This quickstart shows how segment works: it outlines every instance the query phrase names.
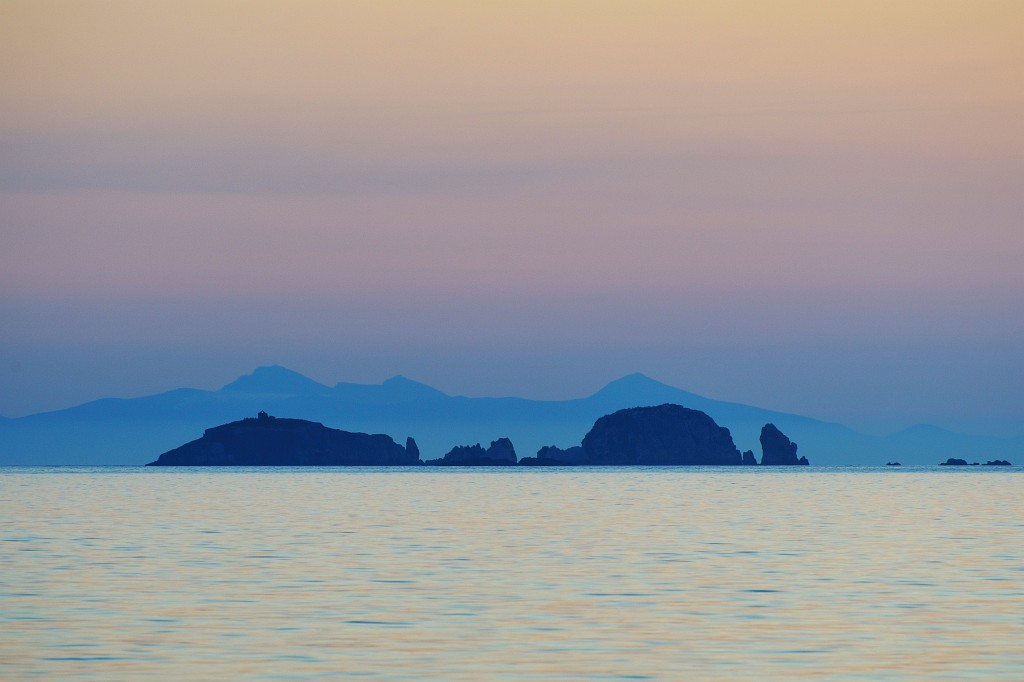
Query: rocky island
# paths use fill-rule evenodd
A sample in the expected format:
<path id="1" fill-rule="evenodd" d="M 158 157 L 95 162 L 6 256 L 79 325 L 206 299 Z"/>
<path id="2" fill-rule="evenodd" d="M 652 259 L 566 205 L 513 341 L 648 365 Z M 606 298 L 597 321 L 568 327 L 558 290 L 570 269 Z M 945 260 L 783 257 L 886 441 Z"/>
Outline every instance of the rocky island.
<path id="1" fill-rule="evenodd" d="M 439 466 L 513 466 L 517 464 L 517 455 L 509 438 L 501 438 L 492 442 L 486 450 L 478 443 L 471 446 L 457 446 L 447 453 L 442 458 L 426 461 L 426 465 Z"/>
<path id="2" fill-rule="evenodd" d="M 202 437 L 162 454 L 147 466 L 403 466 L 420 464 L 418 448 L 411 437 L 404 448 L 388 435 L 356 433 L 329 428 L 319 423 L 298 419 L 276 418 L 261 411 L 258 416 L 207 429 Z"/>
<path id="3" fill-rule="evenodd" d="M 773 424 L 769 423 L 763 427 L 760 436 L 760 441 L 762 449 L 762 456 L 761 465 L 808 465 L 809 463 L 806 457 L 797 457 L 798 446 L 787 437 Z"/>
<path id="4" fill-rule="evenodd" d="M 671 403 L 654 407 L 640 407 L 621 410 L 600 418 L 581 442 L 588 465 L 742 465 L 742 457 L 735 445 L 728 429 L 719 426 L 709 415 Z"/>
<path id="5" fill-rule="evenodd" d="M 740 452 L 736 447 L 729 430 L 720 426 L 706 413 L 674 404 L 665 404 L 657 406 L 629 408 L 601 417 L 584 438 L 581 445 L 565 449 L 549 446 L 540 449 L 535 458 L 524 458 L 519 464 L 534 466 L 576 465 L 685 465 L 728 466 L 757 465 L 753 451 Z M 807 465 L 808 461 L 795 455 L 797 446 L 773 425 L 767 424 L 762 431 L 761 440 L 763 455 L 762 464 L 787 465 Z"/>
<path id="6" fill-rule="evenodd" d="M 939 466 L 979 466 L 978 462 L 969 462 L 964 459 L 956 458 L 948 458 L 945 462 L 941 462 Z M 986 461 L 983 466 L 1012 466 L 1011 462 L 999 459 Z"/>
<path id="7" fill-rule="evenodd" d="M 456 446 L 440 458 L 425 461 L 432 466 L 622 466 L 634 465 L 731 466 L 758 465 L 752 451 L 739 452 L 728 429 L 720 426 L 707 414 L 672 403 L 655 406 L 623 409 L 599 418 L 579 445 L 565 449 L 553 446 L 542 447 L 535 456 L 518 459 L 510 438 L 498 438 L 485 449 L 480 444 Z M 411 437 L 403 448 L 387 435 L 346 432 L 306 420 L 273 417 L 262 411 L 257 416 L 207 429 L 201 438 L 164 453 L 146 466 L 413 466 L 422 464 L 418 447 Z M 766 424 L 761 433 L 762 465 L 808 465 L 807 458 L 796 456 L 797 446 L 772 424 Z"/>

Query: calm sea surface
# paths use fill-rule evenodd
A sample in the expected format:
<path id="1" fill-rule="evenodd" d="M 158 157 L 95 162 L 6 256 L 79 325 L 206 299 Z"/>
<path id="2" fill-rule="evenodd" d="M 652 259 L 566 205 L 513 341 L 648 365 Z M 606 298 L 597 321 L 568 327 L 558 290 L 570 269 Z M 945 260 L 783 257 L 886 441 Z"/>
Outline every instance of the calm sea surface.
<path id="1" fill-rule="evenodd" d="M 1024 679 L 1024 471 L 986 468 L 810 469 L 777 470 L 678 468 L 477 470 L 0 468 L 0 678 L 81 680 L 188 679 L 589 679 Z"/>

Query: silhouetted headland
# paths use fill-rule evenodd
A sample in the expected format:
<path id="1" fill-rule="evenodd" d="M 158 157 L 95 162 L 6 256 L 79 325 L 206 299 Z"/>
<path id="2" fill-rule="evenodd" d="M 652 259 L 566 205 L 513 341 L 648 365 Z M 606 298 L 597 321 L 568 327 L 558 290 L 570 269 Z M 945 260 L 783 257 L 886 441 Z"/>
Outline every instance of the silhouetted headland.
<path id="1" fill-rule="evenodd" d="M 410 437 L 405 448 L 398 444 L 388 435 L 355 433 L 329 428 L 319 423 L 298 419 L 276 418 L 262 412 L 255 418 L 249 418 L 207 429 L 202 437 L 165 453 L 146 466 L 400 466 L 420 464 L 419 453 L 414 441 Z"/>

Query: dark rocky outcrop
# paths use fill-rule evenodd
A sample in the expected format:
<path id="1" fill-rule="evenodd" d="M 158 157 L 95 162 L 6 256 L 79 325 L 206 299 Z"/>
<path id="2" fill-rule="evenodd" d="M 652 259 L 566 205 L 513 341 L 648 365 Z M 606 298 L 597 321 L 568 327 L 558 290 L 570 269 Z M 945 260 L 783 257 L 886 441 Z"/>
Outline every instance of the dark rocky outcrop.
<path id="1" fill-rule="evenodd" d="M 887 461 L 886 466 L 893 467 L 898 467 L 902 466 L 900 462 L 888 462 Z"/>
<path id="2" fill-rule="evenodd" d="M 673 404 L 665 404 L 659 406 L 624 409 L 599 418 L 582 442 L 583 464 L 596 465 L 741 465 L 742 458 L 732 439 L 729 430 L 719 426 L 708 414 Z"/>
<path id="3" fill-rule="evenodd" d="M 537 458 L 547 458 L 564 462 L 570 464 L 575 464 L 585 460 L 585 454 L 582 446 L 574 446 L 566 449 L 562 449 L 555 446 L 547 446 L 538 450 Z"/>
<path id="4" fill-rule="evenodd" d="M 208 429 L 201 438 L 164 453 L 147 466 L 400 466 L 421 464 L 415 442 L 410 438 L 404 448 L 387 435 L 348 432 L 326 427 L 319 423 L 298 419 L 276 418 L 262 412 L 255 418 L 248 418 Z"/>
<path id="5" fill-rule="evenodd" d="M 456 446 L 441 458 L 427 461 L 426 464 L 436 466 L 514 466 L 517 462 L 517 458 L 512 442 L 507 438 L 500 438 L 492 442 L 486 451 L 479 443 L 471 446 Z"/>
<path id="6" fill-rule="evenodd" d="M 554 446 L 541 447 L 536 457 L 523 458 L 519 465 L 530 466 L 611 465 L 739 465 L 750 462 L 756 464 L 752 452 L 748 452 L 749 461 L 736 448 L 728 429 L 721 427 L 705 413 L 673 404 L 664 404 L 659 406 L 629 408 L 606 415 L 597 420 L 580 445 L 564 449 Z"/>
<path id="7" fill-rule="evenodd" d="M 487 457 L 493 460 L 507 462 L 513 465 L 517 463 L 517 455 L 510 438 L 504 437 L 491 442 L 487 452 Z"/>
<path id="8" fill-rule="evenodd" d="M 525 466 L 560 466 L 577 465 L 585 463 L 585 455 L 582 446 L 576 446 L 564 449 L 552 445 L 543 447 L 538 452 L 536 457 L 525 457 L 520 460 L 519 464 Z"/>
<path id="9" fill-rule="evenodd" d="M 797 457 L 797 444 L 792 442 L 774 424 L 768 423 L 761 429 L 760 440 L 762 454 L 761 465 L 809 465 L 808 460 L 804 457 Z"/>
<path id="10" fill-rule="evenodd" d="M 963 459 L 955 458 L 949 458 L 944 462 L 940 463 L 940 466 L 979 466 L 979 462 L 969 462 Z M 984 463 L 984 466 L 1012 466 L 1011 462 L 1004 460 L 989 460 Z"/>
<path id="11" fill-rule="evenodd" d="M 535 457 L 524 457 L 519 460 L 518 466 L 535 467 L 549 467 L 570 466 L 572 465 L 567 462 L 547 457 L 533 456 Z"/>
<path id="12" fill-rule="evenodd" d="M 748 450 L 743 452 L 742 457 L 742 465 L 748 466 L 757 465 L 758 463 L 752 450 Z"/>

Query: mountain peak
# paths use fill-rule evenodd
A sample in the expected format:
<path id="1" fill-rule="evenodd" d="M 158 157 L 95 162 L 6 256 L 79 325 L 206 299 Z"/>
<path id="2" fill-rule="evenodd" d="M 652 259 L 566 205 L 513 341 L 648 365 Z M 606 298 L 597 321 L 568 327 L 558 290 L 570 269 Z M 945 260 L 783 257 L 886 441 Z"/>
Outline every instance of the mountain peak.
<path id="1" fill-rule="evenodd" d="M 597 392 L 600 394 L 611 393 L 633 392 L 656 389 L 661 390 L 669 389 L 673 391 L 678 391 L 680 390 L 651 378 L 642 373 L 637 372 L 629 374 L 610 382 Z"/>
<path id="2" fill-rule="evenodd" d="M 327 387 L 299 373 L 279 365 L 257 367 L 252 373 L 240 377 L 234 381 L 224 386 L 221 390 L 254 393 L 287 394 L 302 394 L 319 393 L 329 391 Z"/>
<path id="3" fill-rule="evenodd" d="M 434 395 L 441 396 L 445 395 L 440 391 L 426 384 L 412 380 L 402 375 L 396 375 L 384 381 L 382 385 L 384 389 L 389 391 L 412 395 Z"/>
<path id="4" fill-rule="evenodd" d="M 653 405 L 668 402 L 686 404 L 701 398 L 693 394 L 653 379 L 641 373 L 633 373 L 612 381 L 590 397 L 617 405 L 628 406 Z"/>
<path id="5" fill-rule="evenodd" d="M 610 382 L 607 386 L 630 385 L 650 385 L 652 384 L 664 386 L 665 385 L 640 372 L 633 372 Z"/>

